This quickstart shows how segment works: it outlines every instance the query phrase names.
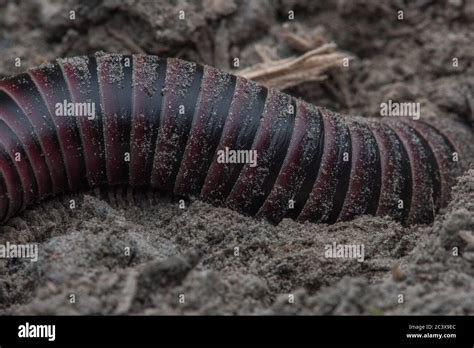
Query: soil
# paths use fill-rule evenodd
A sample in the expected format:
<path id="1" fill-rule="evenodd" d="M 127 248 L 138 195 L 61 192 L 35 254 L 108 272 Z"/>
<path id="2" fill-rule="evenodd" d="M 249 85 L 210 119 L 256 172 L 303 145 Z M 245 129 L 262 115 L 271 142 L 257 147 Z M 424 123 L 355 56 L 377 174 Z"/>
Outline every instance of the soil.
<path id="1" fill-rule="evenodd" d="M 0 243 L 38 243 L 39 262 L 22 259 L 0 259 L 0 314 L 369 314 L 474 314 L 474 168 L 458 179 L 450 205 L 440 211 L 432 225 L 405 227 L 386 218 L 363 216 L 353 221 L 329 225 L 309 223 L 302 224 L 286 219 L 276 226 L 192 199 L 181 208 L 178 199 L 155 193 L 131 193 L 120 189 L 103 190 L 101 195 L 86 192 L 53 199 L 30 209 L 1 228 Z M 350 115 L 376 116 L 382 100 L 418 101 L 423 112 L 439 118 L 453 118 L 470 123 L 474 112 L 474 3 L 466 0 L 433 1 L 427 0 L 378 2 L 369 0 L 317 2 L 311 0 L 247 1 L 217 0 L 190 1 L 97 1 L 57 0 L 12 2 L 0 0 L 0 76 L 13 75 L 48 60 L 103 51 L 119 53 L 143 52 L 163 56 L 175 56 L 232 71 L 232 57 L 240 57 L 241 68 L 260 62 L 255 50 L 256 44 L 271 45 L 282 57 L 298 53 L 279 36 L 283 25 L 309 32 L 320 30 L 342 50 L 355 57 L 347 68 L 333 70 L 326 81 L 306 83 L 286 91 L 316 104 Z M 325 258 L 325 247 L 334 243 L 364 245 L 365 260 Z M 295 21 L 287 20 L 290 9 L 295 12 Z M 186 20 L 178 20 L 179 10 L 184 10 Z M 21 57 L 21 67 L 14 65 L 16 57 Z M 70 10 L 75 10 L 75 20 L 70 19 Z M 77 206 L 70 210 L 71 199 Z"/>

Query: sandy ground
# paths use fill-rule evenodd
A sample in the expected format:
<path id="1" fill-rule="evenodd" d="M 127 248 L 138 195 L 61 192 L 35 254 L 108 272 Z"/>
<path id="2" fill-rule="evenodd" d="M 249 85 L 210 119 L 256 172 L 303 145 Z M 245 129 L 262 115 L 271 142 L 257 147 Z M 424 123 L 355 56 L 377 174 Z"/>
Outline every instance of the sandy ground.
<path id="1" fill-rule="evenodd" d="M 474 314 L 474 169 L 458 180 L 450 205 L 439 213 L 433 225 L 404 227 L 387 219 L 362 217 L 351 222 L 328 225 L 284 221 L 276 226 L 193 200 L 180 209 L 178 200 L 156 193 L 135 193 L 132 199 L 119 190 L 104 191 L 110 198 L 104 199 L 85 193 L 54 199 L 31 209 L 1 228 L 0 243 L 39 243 L 39 261 L 0 259 L 0 314 L 401 314 Z M 440 3 L 427 0 L 405 2 L 346 1 L 316 2 L 309 0 L 256 1 L 206 0 L 202 2 L 185 1 L 174 7 L 167 2 L 99 1 L 81 5 L 76 1 L 31 1 L 9 2 L 0 0 L 0 75 L 11 75 L 49 59 L 101 51 L 126 53 L 142 51 L 163 56 L 177 56 L 230 70 L 232 57 L 240 56 L 242 68 L 258 62 L 255 44 L 271 45 L 283 56 L 297 53 L 282 40 L 279 33 L 290 9 L 295 11 L 296 18 L 289 27 L 307 32 L 318 30 L 356 57 L 347 70 L 330 72 L 328 81 L 307 83 L 287 91 L 306 100 L 351 115 L 377 116 L 381 100 L 419 101 L 423 112 L 439 117 L 472 121 L 474 86 L 474 3 L 460 0 Z M 325 246 L 334 243 L 364 245 L 365 257 L 363 263 L 353 259 L 332 259 L 325 257 Z M 187 20 L 178 22 L 175 15 L 182 8 L 187 15 Z M 14 57 L 22 57 L 22 67 L 14 67 Z M 404 10 L 404 21 L 397 21 L 398 9 Z M 75 209 L 68 209 L 71 198 L 78 202 Z M 76 10 L 76 20 L 68 18 L 71 9 Z M 452 57 L 458 58 L 459 66 L 453 68 Z"/>

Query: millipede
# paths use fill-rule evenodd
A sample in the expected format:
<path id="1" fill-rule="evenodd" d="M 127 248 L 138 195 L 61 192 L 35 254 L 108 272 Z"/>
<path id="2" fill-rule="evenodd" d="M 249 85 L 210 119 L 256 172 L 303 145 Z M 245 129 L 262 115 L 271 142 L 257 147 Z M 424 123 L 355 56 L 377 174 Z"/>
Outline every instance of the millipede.
<path id="1" fill-rule="evenodd" d="M 0 221 L 5 222 L 30 206 L 52 196 L 102 186 L 120 186 L 155 189 L 180 196 L 195 197 L 207 202 L 275 223 L 287 217 L 299 221 L 330 223 L 349 220 L 362 215 L 388 216 L 404 224 L 431 223 L 436 211 L 447 204 L 454 181 L 472 162 L 474 142 L 472 130 L 461 122 L 424 116 L 418 121 L 392 117 L 368 118 L 343 116 L 276 90 L 213 68 L 173 58 L 166 59 L 148 55 L 95 54 L 95 56 L 59 59 L 0 82 Z M 258 164 L 218 162 L 218 152 L 228 149 L 239 151 L 256 151 Z"/>

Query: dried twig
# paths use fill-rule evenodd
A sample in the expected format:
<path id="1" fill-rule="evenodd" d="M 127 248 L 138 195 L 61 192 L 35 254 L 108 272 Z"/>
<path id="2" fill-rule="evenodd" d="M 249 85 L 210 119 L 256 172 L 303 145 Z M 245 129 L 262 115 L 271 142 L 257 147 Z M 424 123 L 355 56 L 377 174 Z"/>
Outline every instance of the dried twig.
<path id="1" fill-rule="evenodd" d="M 317 27 L 311 31 L 309 31 L 305 28 L 300 25 L 295 25 L 291 27 L 286 23 L 283 27 L 280 35 L 286 42 L 290 46 L 297 51 L 302 52 L 306 52 L 318 47 L 328 42 L 324 36 L 322 27 Z M 295 32 L 292 31 L 292 27 L 294 28 Z"/>
<path id="2" fill-rule="evenodd" d="M 268 87 L 277 88 L 282 90 L 308 81 L 316 81 L 325 79 L 326 77 L 323 73 L 329 69 L 335 67 L 342 67 L 343 59 L 352 57 L 340 52 L 335 52 L 336 46 L 334 43 L 325 43 L 319 47 L 311 50 L 298 57 L 293 57 L 277 60 L 272 60 L 271 55 L 261 48 L 257 51 L 263 59 L 263 62 L 239 71 L 240 76 L 257 81 L 262 84 Z"/>
<path id="3" fill-rule="evenodd" d="M 298 52 L 304 53 L 297 57 L 292 57 L 281 59 L 276 52 L 276 48 L 268 46 L 256 45 L 255 50 L 262 62 L 248 68 L 241 70 L 238 74 L 243 77 L 254 80 L 268 87 L 277 88 L 281 90 L 309 81 L 318 81 L 326 79 L 325 72 L 334 67 L 342 67 L 344 59 L 352 59 L 352 56 L 337 51 L 335 43 L 329 43 L 325 38 L 323 34 L 323 28 L 319 27 L 309 30 L 297 24 L 293 25 L 284 24 L 279 34 L 289 47 Z M 347 91 L 343 91 L 344 99 L 348 104 L 350 103 Z"/>

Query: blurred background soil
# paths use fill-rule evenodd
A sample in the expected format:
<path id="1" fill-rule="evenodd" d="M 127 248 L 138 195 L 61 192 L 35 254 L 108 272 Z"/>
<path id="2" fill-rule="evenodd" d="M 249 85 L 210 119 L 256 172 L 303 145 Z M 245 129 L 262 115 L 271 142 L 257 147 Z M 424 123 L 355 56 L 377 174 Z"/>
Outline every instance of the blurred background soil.
<path id="1" fill-rule="evenodd" d="M 57 198 L 31 209 L 1 228 L 0 243 L 39 243 L 39 261 L 0 259 L 0 314 L 421 314 L 474 314 L 474 169 L 459 179 L 450 205 L 439 213 L 433 225 L 404 227 L 387 219 L 364 216 L 353 221 L 329 225 L 284 221 L 276 226 L 194 200 L 186 202 L 186 209 L 179 209 L 176 199 L 149 194 L 136 194 L 131 200 L 118 190 L 109 190 L 110 199 L 104 200 L 86 193 Z M 474 109 L 474 2 L 465 0 L 434 1 L 306 0 L 100 1 L 54 0 L 0 1 L 0 76 L 14 75 L 45 61 L 97 52 L 142 53 L 181 58 L 215 66 L 233 72 L 233 57 L 239 57 L 241 69 L 261 62 L 255 48 L 259 45 L 271 47 L 280 58 L 302 54 L 281 37 L 283 31 L 320 35 L 354 57 L 349 67 L 330 70 L 326 80 L 301 84 L 286 91 L 305 100 L 349 115 L 378 116 L 380 102 L 388 100 L 421 102 L 422 114 L 471 122 Z M 364 244 L 365 261 L 324 258 L 324 246 L 334 242 L 344 244 Z M 71 197 L 79 203 L 76 209 L 68 209 Z M 177 20 L 180 9 L 184 11 L 186 20 Z M 14 67 L 17 56 L 21 58 L 22 67 Z M 288 20 L 288 11 L 294 11 L 295 20 Z M 294 294 L 294 304 L 288 301 L 289 294 Z M 70 11 L 75 11 L 75 20 L 70 20 Z M 70 294 L 75 294 L 75 303 L 70 302 Z M 453 248 L 458 248 L 459 255 L 453 256 Z M 397 19 L 401 9 L 404 20 Z"/>

